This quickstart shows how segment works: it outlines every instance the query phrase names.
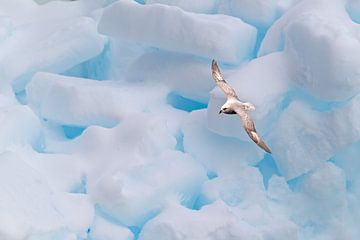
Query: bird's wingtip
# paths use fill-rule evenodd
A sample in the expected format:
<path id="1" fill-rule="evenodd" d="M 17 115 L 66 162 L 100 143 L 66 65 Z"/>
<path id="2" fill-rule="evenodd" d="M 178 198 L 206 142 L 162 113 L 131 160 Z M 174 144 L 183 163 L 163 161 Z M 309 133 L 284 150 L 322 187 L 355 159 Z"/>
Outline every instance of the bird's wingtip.
<path id="1" fill-rule="evenodd" d="M 217 63 L 215 59 L 212 59 L 212 67 L 218 66 L 217 65 Z"/>
<path id="2" fill-rule="evenodd" d="M 264 146 L 261 146 L 263 150 L 265 150 L 267 153 L 272 154 L 272 152 L 268 146 L 267 148 L 267 144 L 266 146 L 264 142 L 262 145 Z"/>
<path id="3" fill-rule="evenodd" d="M 217 72 L 221 73 L 220 72 L 219 68 L 215 59 L 212 60 L 211 68 L 213 73 Z"/>

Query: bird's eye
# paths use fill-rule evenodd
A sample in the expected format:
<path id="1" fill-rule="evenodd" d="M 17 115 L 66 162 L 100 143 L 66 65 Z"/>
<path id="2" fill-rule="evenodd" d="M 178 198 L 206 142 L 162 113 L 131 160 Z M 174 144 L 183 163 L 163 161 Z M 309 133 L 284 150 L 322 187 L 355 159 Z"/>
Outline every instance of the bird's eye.
<path id="1" fill-rule="evenodd" d="M 223 111 L 226 111 L 227 109 L 228 108 L 223 108 Z"/>

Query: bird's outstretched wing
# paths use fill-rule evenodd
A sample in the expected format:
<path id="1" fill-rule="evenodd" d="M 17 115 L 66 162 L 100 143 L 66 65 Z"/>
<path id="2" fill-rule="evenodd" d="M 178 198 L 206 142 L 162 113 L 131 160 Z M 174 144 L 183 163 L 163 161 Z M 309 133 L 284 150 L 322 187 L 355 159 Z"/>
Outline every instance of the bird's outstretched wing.
<path id="1" fill-rule="evenodd" d="M 249 113 L 239 107 L 235 109 L 235 112 L 239 115 L 242 122 L 244 128 L 247 133 L 252 140 L 261 148 L 267 152 L 271 154 L 271 151 L 260 137 L 257 132 L 255 127 L 254 123 L 250 117 Z"/>
<path id="2" fill-rule="evenodd" d="M 217 64 L 215 60 L 213 58 L 211 67 L 212 71 L 212 75 L 216 83 L 220 89 L 224 92 L 228 99 L 229 98 L 234 98 L 238 99 L 238 98 L 233 88 L 229 86 L 227 82 L 223 79 L 221 73 Z"/>

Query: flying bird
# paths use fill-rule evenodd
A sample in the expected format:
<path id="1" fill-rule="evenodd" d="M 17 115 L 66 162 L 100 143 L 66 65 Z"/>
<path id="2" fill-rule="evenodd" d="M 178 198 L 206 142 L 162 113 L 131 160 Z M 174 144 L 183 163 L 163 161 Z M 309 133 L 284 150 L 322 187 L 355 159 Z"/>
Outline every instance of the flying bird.
<path id="1" fill-rule="evenodd" d="M 222 76 L 218 66 L 215 60 L 213 58 L 211 67 L 212 69 L 212 75 L 218 87 L 226 94 L 227 100 L 221 108 L 219 114 L 223 113 L 226 114 L 235 114 L 239 115 L 243 126 L 246 132 L 251 139 L 261 148 L 267 152 L 271 154 L 271 151 L 260 137 L 256 131 L 254 123 L 249 115 L 249 111 L 255 110 L 254 105 L 248 102 L 241 102 L 233 88 L 224 80 Z"/>

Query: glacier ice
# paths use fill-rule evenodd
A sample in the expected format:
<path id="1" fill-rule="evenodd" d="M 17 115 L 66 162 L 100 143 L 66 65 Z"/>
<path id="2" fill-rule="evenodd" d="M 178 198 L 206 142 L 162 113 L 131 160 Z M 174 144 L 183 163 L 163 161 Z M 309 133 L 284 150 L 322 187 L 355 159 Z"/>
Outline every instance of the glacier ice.
<path id="1" fill-rule="evenodd" d="M 196 1 L 196 2 L 189 0 L 145 0 L 146 5 L 147 4 L 163 4 L 165 5 L 176 6 L 180 8 L 189 12 L 202 13 L 214 13 L 217 7 L 217 1 L 215 0 L 210 0 Z"/>
<path id="2" fill-rule="evenodd" d="M 209 99 L 209 92 L 214 88 L 215 83 L 208 80 L 210 74 L 208 64 L 204 59 L 190 55 L 165 51 L 157 52 L 152 51 L 143 54 L 133 61 L 126 74 L 128 81 L 137 82 L 162 83 L 169 87 L 172 91 L 177 93 L 184 97 L 204 103 L 207 103 Z"/>
<path id="3" fill-rule="evenodd" d="M 176 0 L 100 0 L 50 1 L 0 0 L 0 240 L 90 240 L 175 239 L 333 240 L 342 239 L 356 240 L 360 238 L 360 150 L 359 99 L 360 5 L 358 0 L 206 0 L 202 1 Z M 224 76 L 242 100 L 254 103 L 257 110 L 251 113 L 258 131 L 273 151 L 272 155 L 263 153 L 246 135 L 237 116 L 217 115 L 225 97 L 212 80 L 210 66 L 211 58 L 218 60 Z"/>
<path id="4" fill-rule="evenodd" d="M 26 106 L 9 106 L 1 108 L 0 115 L 0 151 L 4 152 L 20 146 L 27 146 L 29 145 L 39 149 L 41 146 L 41 139 L 42 135 L 41 124 L 39 120 L 33 112 Z"/>
<path id="5" fill-rule="evenodd" d="M 105 218 L 101 216 L 97 215 L 94 220 L 90 233 L 90 238 L 94 240 L 109 240 L 118 239 L 127 240 L 131 240 L 134 238 L 133 234 L 129 229 L 124 226 L 119 225 L 111 222 Z"/>
<path id="6" fill-rule="evenodd" d="M 319 165 L 320 163 L 328 160 L 337 152 L 346 146 L 351 145 L 359 140 L 360 126 L 357 120 L 348 115 L 358 114 L 360 109 L 358 101 L 359 97 L 355 97 L 342 108 L 336 109 L 330 112 L 321 113 L 315 112 L 311 112 L 309 108 L 298 102 L 293 102 L 282 114 L 275 127 L 278 131 L 271 133 L 270 140 L 274 149 L 283 149 L 284 144 L 288 148 L 284 151 L 276 151 L 274 156 L 280 171 L 286 178 L 293 178 L 303 174 Z M 317 141 L 317 144 L 312 144 Z M 279 137 L 281 131 L 281 137 Z"/>
<path id="7" fill-rule="evenodd" d="M 1 153 L 0 158 L 1 171 L 0 184 L 2 191 L 2 196 L 0 204 L 1 213 L 0 220 L 0 235 L 2 239 L 26 239 L 27 236 L 34 235 L 41 235 L 48 232 L 51 237 L 57 234 L 81 236 L 86 235 L 87 227 L 93 218 L 94 212 L 88 196 L 71 196 L 70 193 L 53 192 L 44 178 L 18 155 L 10 151 Z"/>
<path id="8" fill-rule="evenodd" d="M 160 48 L 171 51 L 194 54 L 195 55 L 208 58 L 214 57 L 222 61 L 229 63 L 236 64 L 249 58 L 252 53 L 256 38 L 256 29 L 238 19 L 224 15 L 206 15 L 186 12 L 176 7 L 161 5 L 141 5 L 129 0 L 116 2 L 106 9 L 99 23 L 99 32 L 113 37 L 133 41 L 141 42 L 150 46 Z M 113 25 L 114 20 L 116 22 L 126 22 L 126 25 Z M 199 33 L 197 29 L 203 29 Z"/>
<path id="9" fill-rule="evenodd" d="M 170 206 L 166 209 L 157 217 L 145 225 L 143 231 L 140 235 L 139 239 L 143 240 L 158 239 L 172 239 L 176 240 L 185 239 L 192 239 L 196 240 L 205 239 L 215 239 L 222 240 L 229 239 L 229 240 L 245 238 L 251 240 L 260 240 L 261 236 L 256 231 L 253 227 L 235 216 L 224 203 L 219 202 L 204 208 L 200 211 L 189 210 L 180 206 Z"/>
<path id="10" fill-rule="evenodd" d="M 0 70 L 4 84 L 11 84 L 16 92 L 21 92 L 34 74 L 38 71 L 48 71 L 56 73 L 60 73 L 65 71 L 74 65 L 82 62 L 89 58 L 96 56 L 102 49 L 105 43 L 105 39 L 97 33 L 97 23 L 91 18 L 86 15 L 87 11 L 84 11 L 84 4 L 79 4 L 70 11 L 67 10 L 68 6 L 63 3 L 57 3 L 52 7 L 45 5 L 40 7 L 35 4 L 22 5 L 23 10 L 16 12 L 16 0 L 11 3 L 1 3 L 4 8 L 5 13 L 3 15 L 8 17 L 11 24 L 8 27 L 11 34 L 7 38 L 3 40 L 0 49 L 1 54 L 0 59 L 1 66 Z M 19 6 L 24 1 L 19 1 Z M 16 57 L 19 55 L 23 56 L 20 58 Z M 26 38 L 26 43 L 22 40 Z M 66 10 L 67 14 L 63 14 Z"/>
<path id="11" fill-rule="evenodd" d="M 359 71 L 358 64 L 360 60 L 357 51 L 360 51 L 359 38 L 359 28 L 350 18 L 346 10 L 344 2 L 336 0 L 331 2 L 325 1 L 302 1 L 290 10 L 270 28 L 260 48 L 260 55 L 264 55 L 278 50 L 283 49 L 295 59 L 298 66 L 298 74 L 294 78 L 296 85 L 321 99 L 329 101 L 338 101 L 348 99 L 359 92 Z M 312 31 L 315 27 L 318 31 Z"/>
<path id="12" fill-rule="evenodd" d="M 70 77 L 48 73 L 38 72 L 27 87 L 28 103 L 38 115 L 47 120 L 66 125 L 74 125 L 81 126 L 98 125 L 108 127 L 115 126 L 119 121 L 127 116 L 146 110 L 150 111 L 153 106 L 160 105 L 165 102 L 165 97 L 169 91 L 166 87 L 155 85 L 146 86 L 138 84 L 126 84 L 129 86 L 120 85 L 113 81 L 91 81 L 81 78 Z M 146 93 L 138 94 L 132 94 L 137 91 Z M 150 90 L 151 87 L 154 90 L 145 92 L 145 89 Z M 57 108 L 57 112 L 52 110 Z"/>
<path id="13" fill-rule="evenodd" d="M 259 0 L 255 1 L 249 0 L 241 0 L 237 1 L 227 0 L 221 0 L 221 4 L 220 12 L 223 12 L 227 14 L 241 18 L 244 21 L 260 29 L 267 28 L 289 8 L 296 3 L 296 0 Z"/>

